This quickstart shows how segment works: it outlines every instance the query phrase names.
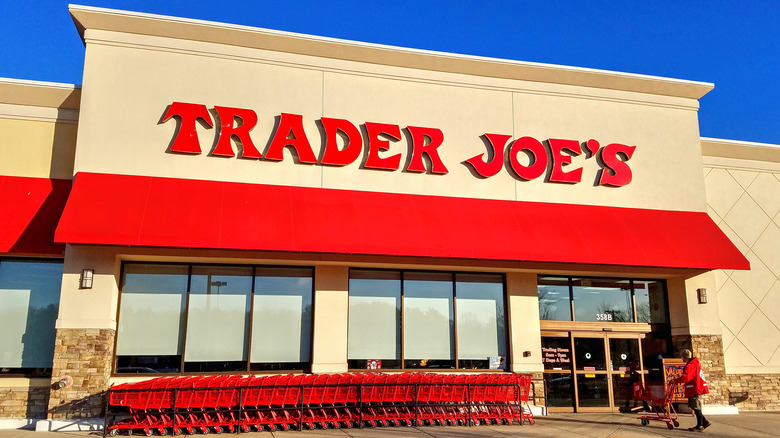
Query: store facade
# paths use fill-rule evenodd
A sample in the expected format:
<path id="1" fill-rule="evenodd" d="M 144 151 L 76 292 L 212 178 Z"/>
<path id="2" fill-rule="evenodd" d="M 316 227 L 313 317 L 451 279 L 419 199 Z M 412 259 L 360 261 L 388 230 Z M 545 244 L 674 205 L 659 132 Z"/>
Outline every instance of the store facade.
<path id="1" fill-rule="evenodd" d="M 87 47 L 82 88 L 8 81 L 3 124 L 19 146 L 5 145 L 2 195 L 7 202 L 26 206 L 25 215 L 13 215 L 0 265 L 0 286 L 8 303 L 37 310 L 11 324 L 20 333 L 4 347 L 0 387 L 14 403 L 0 402 L 4 418 L 99 418 L 101 394 L 111 384 L 166 374 L 215 373 L 332 373 L 352 371 L 533 372 L 546 384 L 551 411 L 617 411 L 626 406 L 633 381 L 658 378 L 660 360 L 692 347 L 703 361 L 711 382 L 710 404 L 727 404 L 737 378 L 729 375 L 719 294 L 755 266 L 750 251 L 735 245 L 714 210 L 719 174 L 737 163 L 733 150 L 765 149 L 756 173 L 776 179 L 777 151 L 771 147 L 721 144 L 709 147 L 698 135 L 697 100 L 712 88 L 711 84 L 401 49 L 174 18 L 74 6 L 70 11 Z M 26 327 L 48 325 L 53 330 L 34 339 Z M 728 325 L 728 346 L 741 339 L 736 324 Z M 25 194 L 36 184 L 41 186 L 37 200 Z M 43 242 L 24 245 L 33 235 Z"/>

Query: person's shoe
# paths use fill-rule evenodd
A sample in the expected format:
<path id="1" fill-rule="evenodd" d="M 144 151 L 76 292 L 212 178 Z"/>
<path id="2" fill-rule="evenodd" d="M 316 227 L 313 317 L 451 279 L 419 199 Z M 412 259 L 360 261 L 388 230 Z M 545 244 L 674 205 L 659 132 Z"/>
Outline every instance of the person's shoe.
<path id="1" fill-rule="evenodd" d="M 703 430 L 709 427 L 712 424 L 708 421 L 702 426 L 702 430 Z"/>
<path id="2" fill-rule="evenodd" d="M 694 427 L 688 428 L 688 430 L 694 432 L 692 431 L 702 432 L 704 431 L 704 427 L 702 426 L 698 426 Z"/>

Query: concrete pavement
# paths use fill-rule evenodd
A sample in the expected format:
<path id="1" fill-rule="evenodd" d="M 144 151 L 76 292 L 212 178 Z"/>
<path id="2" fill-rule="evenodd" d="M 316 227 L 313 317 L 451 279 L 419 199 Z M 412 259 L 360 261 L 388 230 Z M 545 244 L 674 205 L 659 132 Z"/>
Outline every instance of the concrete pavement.
<path id="1" fill-rule="evenodd" d="M 623 414 L 552 414 L 546 417 L 537 416 L 535 425 L 487 426 L 466 427 L 462 426 L 398 427 L 354 429 L 332 429 L 326 430 L 273 432 L 253 432 L 242 434 L 240 438 L 321 438 L 328 437 L 351 438 L 389 438 L 393 437 L 412 438 L 522 437 L 586 437 L 590 438 L 691 437 L 705 436 L 710 437 L 780 437 L 780 412 L 747 412 L 736 415 L 712 416 L 708 417 L 713 424 L 705 433 L 691 432 L 685 428 L 695 425 L 695 421 L 691 415 L 682 415 L 679 419 L 681 427 L 669 431 L 664 422 L 652 422 L 647 426 L 641 426 L 635 415 Z M 0 430 L 0 438 L 95 438 L 102 437 L 102 432 L 36 432 L 28 430 Z M 222 434 L 222 438 L 231 438 L 231 434 Z"/>

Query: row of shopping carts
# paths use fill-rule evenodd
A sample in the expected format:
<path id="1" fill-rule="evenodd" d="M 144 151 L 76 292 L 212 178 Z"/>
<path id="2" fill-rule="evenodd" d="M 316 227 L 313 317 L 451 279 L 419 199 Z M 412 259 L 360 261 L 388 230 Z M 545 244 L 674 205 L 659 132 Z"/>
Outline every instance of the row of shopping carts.
<path id="1" fill-rule="evenodd" d="M 506 424 L 534 422 L 528 401 L 531 385 L 531 375 L 506 373 L 464 374 L 408 373 L 393 374 L 372 373 L 345 373 L 328 375 L 210 376 L 162 377 L 136 383 L 122 384 L 112 387 L 108 392 L 105 430 L 112 436 L 120 432 L 167 435 L 275 430 L 349 427 L 447 425 Z"/>

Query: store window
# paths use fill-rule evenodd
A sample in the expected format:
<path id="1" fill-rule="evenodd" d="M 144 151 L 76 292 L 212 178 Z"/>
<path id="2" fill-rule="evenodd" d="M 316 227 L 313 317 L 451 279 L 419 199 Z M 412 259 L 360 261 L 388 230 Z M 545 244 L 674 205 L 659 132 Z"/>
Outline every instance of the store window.
<path id="1" fill-rule="evenodd" d="M 572 282 L 572 296 L 574 307 L 574 317 L 576 321 L 621 322 L 634 322 L 630 280 L 595 279 L 589 278 L 574 278 Z"/>
<path id="2" fill-rule="evenodd" d="M 432 272 L 409 272 L 354 269 L 350 271 L 348 354 L 350 368 L 357 369 L 501 369 L 505 367 L 507 347 L 504 302 L 504 284 L 502 275 L 484 274 L 460 274 Z"/>
<path id="3" fill-rule="evenodd" d="M 184 351 L 184 372 L 226 372 L 245 371 L 247 367 L 250 301 L 252 293 L 252 267 L 208 266 L 194 266 L 192 270 L 187 317 L 186 339 L 190 341 Z"/>
<path id="4" fill-rule="evenodd" d="M 538 295 L 540 316 L 540 320 L 565 321 L 620 322 L 635 322 L 652 324 L 654 331 L 668 325 L 667 299 L 664 281 L 597 278 L 560 277 L 540 276 L 538 280 Z"/>
<path id="5" fill-rule="evenodd" d="M 303 370 L 308 367 L 311 344 L 311 308 L 313 288 L 313 269 L 304 268 L 126 263 L 124 268 L 116 351 L 116 373 L 235 372 L 273 370 Z"/>
<path id="6" fill-rule="evenodd" d="M 55 261 L 0 260 L 0 375 L 51 376 L 55 338 L 55 324 L 58 312 L 63 270 L 63 262 Z"/>
<path id="7" fill-rule="evenodd" d="M 305 369 L 310 361 L 312 325 L 312 300 L 313 280 L 311 268 L 257 268 L 255 275 L 255 290 L 253 301 L 252 331 L 253 335 L 251 344 L 250 367 L 251 371 L 296 369 Z"/>
<path id="8" fill-rule="evenodd" d="M 571 303 L 569 279 L 556 277 L 539 277 L 538 282 L 538 293 L 540 316 L 540 320 L 546 320 L 571 321 Z"/>
<path id="9" fill-rule="evenodd" d="M 669 323 L 666 302 L 666 294 L 663 282 L 657 281 L 633 281 L 635 297 L 637 318 L 637 322 L 643 322 L 653 324 L 665 324 Z"/>
<path id="10" fill-rule="evenodd" d="M 189 266 L 183 265 L 126 264 L 124 268 L 123 290 L 120 299 L 116 352 L 117 358 L 117 373 L 172 373 L 181 371 L 181 365 L 186 304 L 189 276 Z"/>

